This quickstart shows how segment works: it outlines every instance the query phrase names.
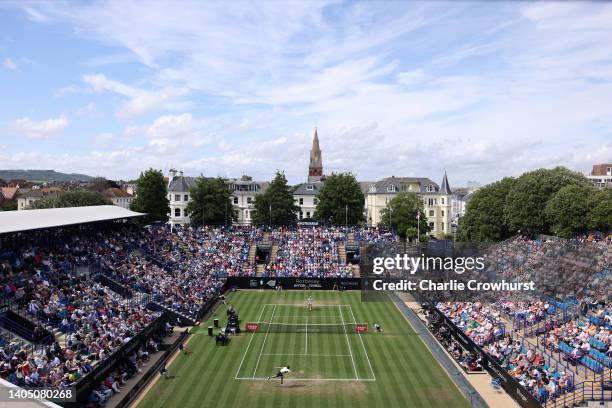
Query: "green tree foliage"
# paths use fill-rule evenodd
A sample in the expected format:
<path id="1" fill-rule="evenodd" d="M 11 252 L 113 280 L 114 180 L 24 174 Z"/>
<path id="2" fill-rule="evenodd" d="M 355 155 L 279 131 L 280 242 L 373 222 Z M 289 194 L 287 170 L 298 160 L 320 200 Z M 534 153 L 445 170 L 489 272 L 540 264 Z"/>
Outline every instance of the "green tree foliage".
<path id="1" fill-rule="evenodd" d="M 590 207 L 590 212 L 588 224 L 588 228 L 604 232 L 610 231 L 612 228 L 612 189 L 608 188 L 599 190 L 589 196 Z"/>
<path id="2" fill-rule="evenodd" d="M 329 221 L 335 225 L 343 225 L 348 222 L 349 225 L 356 225 L 364 222 L 364 197 L 359 184 L 353 174 L 349 173 L 334 174 L 327 177 L 317 196 L 318 202 L 315 212 L 314 217 L 319 220 Z"/>
<path id="3" fill-rule="evenodd" d="M 271 215 L 272 225 L 287 225 L 296 221 L 296 215 L 300 208 L 295 204 L 292 191 L 288 185 L 287 180 L 283 172 L 277 171 L 275 177 L 268 188 L 264 193 L 256 195 L 254 201 L 254 210 L 252 216 L 253 225 L 260 225 L 269 224 Z"/>
<path id="4" fill-rule="evenodd" d="M 60 208 L 67 207 L 97 206 L 95 205 L 112 205 L 112 202 L 100 193 L 84 190 L 76 190 L 62 193 L 56 197 L 46 197 L 33 203 L 29 207 L 29 209 Z"/>
<path id="5" fill-rule="evenodd" d="M 232 194 L 226 182 L 221 177 L 211 178 L 198 177 L 189 192 L 191 198 L 186 208 L 186 213 L 190 216 L 191 224 L 196 225 L 231 225 L 233 221 L 238 217 L 233 208 L 232 201 Z"/>
<path id="6" fill-rule="evenodd" d="M 147 221 L 167 221 L 169 212 L 169 201 L 167 197 L 167 187 L 161 170 L 156 170 L 150 169 L 141 174 L 137 181 L 136 193 L 137 195 L 130 207 L 131 210 L 148 214 Z"/>
<path id="7" fill-rule="evenodd" d="M 118 184 L 115 182 L 107 179 L 103 177 L 96 177 L 89 181 L 88 189 L 92 191 L 102 192 L 107 189 L 110 188 L 119 188 Z"/>
<path id="8" fill-rule="evenodd" d="M 552 233 L 563 238 L 570 238 L 587 229 L 589 209 L 589 196 L 594 193 L 594 188 L 590 186 L 568 185 L 558 190 L 549 200 L 544 210 L 544 215 Z"/>
<path id="9" fill-rule="evenodd" d="M 496 242 L 507 238 L 512 235 L 504 222 L 503 213 L 504 206 L 508 195 L 515 181 L 513 178 L 505 178 L 501 180 L 483 187 L 475 192 L 467 204 L 465 215 L 459 220 L 459 240 L 467 242 Z"/>
<path id="10" fill-rule="evenodd" d="M 550 232 L 550 226 L 544 214 L 544 210 L 550 198 L 563 187 L 569 185 L 586 186 L 590 184 L 583 175 L 563 167 L 557 167 L 553 169 L 541 169 L 525 173 L 516 180 L 508 194 L 504 208 L 504 221 L 512 233 L 546 233 Z"/>
<path id="11" fill-rule="evenodd" d="M 391 225 L 395 230 L 402 240 L 406 239 L 408 228 L 412 227 L 417 230 L 417 221 L 420 234 L 427 235 L 430 230 L 425 213 L 423 201 L 420 196 L 414 193 L 403 192 L 396 195 L 392 200 L 387 203 L 386 207 L 381 210 L 381 225 Z M 420 223 L 417 219 L 417 212 L 420 212 Z"/>
<path id="12" fill-rule="evenodd" d="M 12 211 L 17 210 L 17 205 L 16 201 L 12 200 L 6 200 L 8 201 L 4 201 L 0 207 L 0 211 Z"/>

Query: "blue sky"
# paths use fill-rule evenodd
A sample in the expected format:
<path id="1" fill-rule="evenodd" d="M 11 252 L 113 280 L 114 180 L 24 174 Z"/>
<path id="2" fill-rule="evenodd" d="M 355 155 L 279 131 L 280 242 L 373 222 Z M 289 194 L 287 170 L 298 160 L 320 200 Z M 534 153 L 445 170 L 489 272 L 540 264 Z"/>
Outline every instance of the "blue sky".
<path id="1" fill-rule="evenodd" d="M 127 2 L 123 1 L 45 2 L 0 2 L 0 168 L 39 168 L 131 179 L 150 166 L 162 169 L 179 168 L 192 175 L 252 176 L 269 180 L 276 169 L 284 170 L 293 184 L 305 180 L 313 128 L 318 127 L 326 172 L 351 171 L 361 180 L 375 180 L 392 175 L 429 177 L 439 182 L 446 168 L 452 185 L 458 186 L 472 180 L 484 183 L 535 168 L 563 165 L 586 173 L 594 163 L 612 161 L 612 4 L 593 2 L 337 2 Z"/>

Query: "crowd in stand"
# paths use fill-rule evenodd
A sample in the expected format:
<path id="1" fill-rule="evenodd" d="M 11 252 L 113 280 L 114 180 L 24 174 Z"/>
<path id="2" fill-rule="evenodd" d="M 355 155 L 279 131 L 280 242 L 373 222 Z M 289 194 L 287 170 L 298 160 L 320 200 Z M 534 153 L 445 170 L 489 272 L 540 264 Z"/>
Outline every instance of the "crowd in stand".
<path id="1" fill-rule="evenodd" d="M 561 360 L 551 358 L 551 352 L 557 352 L 571 364 L 584 366 L 589 372 L 600 374 L 612 368 L 612 307 L 609 299 L 612 282 L 610 239 L 602 236 L 601 239 L 551 240 L 540 240 L 518 237 L 492 246 L 488 252 L 488 264 L 485 273 L 488 279 L 533 280 L 539 291 L 526 293 L 506 293 L 502 298 L 486 302 L 463 302 L 455 301 L 436 304 L 437 309 L 445 315 L 523 386 L 542 403 L 573 390 L 576 377 Z M 541 335 L 543 342 L 536 339 L 529 341 L 515 333 L 499 331 L 500 314 L 512 321 L 529 326 L 544 322 L 531 335 Z M 453 351 L 452 344 L 446 344 Z"/>
<path id="2" fill-rule="evenodd" d="M 271 232 L 271 236 L 278 246 L 278 251 L 275 258 L 265 266 L 265 276 L 288 277 L 306 276 L 311 277 L 353 277 L 352 265 L 340 263 L 339 242 L 346 242 L 346 234 L 338 228 L 309 228 L 307 229 L 290 230 L 282 229 Z"/>

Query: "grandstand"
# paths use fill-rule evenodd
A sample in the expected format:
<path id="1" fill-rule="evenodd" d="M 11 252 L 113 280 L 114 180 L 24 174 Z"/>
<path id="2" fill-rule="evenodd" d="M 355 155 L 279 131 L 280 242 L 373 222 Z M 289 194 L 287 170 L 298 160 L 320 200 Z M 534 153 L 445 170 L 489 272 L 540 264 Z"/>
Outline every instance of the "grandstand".
<path id="1" fill-rule="evenodd" d="M 392 293 L 372 303 L 361 299 L 362 278 L 369 276 L 372 254 L 400 252 L 391 231 L 360 227 L 200 227 L 141 226 L 135 221 L 144 215 L 113 206 L 91 207 L 0 213 L 0 340 L 1 378 L 20 388 L 70 390 L 74 398 L 43 403 L 72 407 L 162 407 L 232 406 L 247 395 L 252 406 L 297 406 L 370 407 L 381 402 L 390 407 L 486 406 L 567 407 L 610 399 L 611 349 L 610 269 L 609 242 L 534 241 L 519 237 L 488 248 L 490 260 L 486 274 L 511 279 L 534 278 L 544 292 L 460 300 L 447 297 L 434 299 L 416 291 L 403 301 Z M 284 387 L 265 381 L 276 367 L 290 363 L 295 368 Z M 435 242 L 405 251 L 449 254 L 448 242 Z M 496 379 L 503 395 L 482 386 L 473 375 Z M 157 375 L 163 363 L 170 373 L 167 381 Z M 383 325 L 385 333 L 373 333 L 373 322 Z M 315 306 L 311 312 L 305 305 L 305 299 L 312 296 Z M 178 349 L 187 343 L 189 352 L 177 353 Z"/>

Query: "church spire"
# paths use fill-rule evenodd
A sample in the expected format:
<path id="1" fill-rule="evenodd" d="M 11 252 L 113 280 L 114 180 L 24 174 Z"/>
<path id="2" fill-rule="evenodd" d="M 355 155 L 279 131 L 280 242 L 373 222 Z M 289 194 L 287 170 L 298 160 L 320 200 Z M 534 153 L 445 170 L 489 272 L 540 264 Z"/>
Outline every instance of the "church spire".
<path id="1" fill-rule="evenodd" d="M 440 190 L 441 193 L 444 194 L 448 195 L 452 194 L 452 190 L 451 189 L 448 180 L 446 170 L 445 170 L 443 179 L 442 184 Z"/>
<path id="2" fill-rule="evenodd" d="M 310 157 L 309 168 L 308 181 L 311 182 L 319 181 L 323 175 L 322 155 L 319 143 L 317 128 L 315 128 L 311 151 L 310 152 Z"/>

